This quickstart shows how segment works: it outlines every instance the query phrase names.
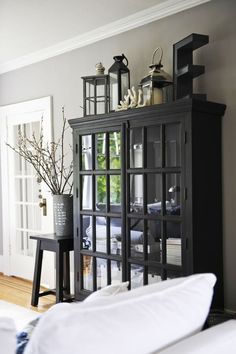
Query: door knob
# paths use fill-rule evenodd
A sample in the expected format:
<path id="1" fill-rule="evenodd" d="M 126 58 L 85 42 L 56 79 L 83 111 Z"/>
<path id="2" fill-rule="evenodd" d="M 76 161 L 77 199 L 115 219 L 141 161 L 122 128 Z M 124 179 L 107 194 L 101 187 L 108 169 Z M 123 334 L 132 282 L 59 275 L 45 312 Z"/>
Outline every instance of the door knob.
<path id="1" fill-rule="evenodd" d="M 44 198 L 43 197 L 42 202 L 39 203 L 39 207 L 42 208 L 43 208 L 43 216 L 47 216 L 47 205 L 46 198 Z"/>

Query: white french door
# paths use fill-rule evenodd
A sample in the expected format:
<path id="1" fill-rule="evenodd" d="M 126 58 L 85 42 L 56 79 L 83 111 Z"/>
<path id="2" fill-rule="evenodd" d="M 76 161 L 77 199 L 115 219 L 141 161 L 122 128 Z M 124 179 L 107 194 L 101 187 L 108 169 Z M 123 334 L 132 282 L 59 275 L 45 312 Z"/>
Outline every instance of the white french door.
<path id="1" fill-rule="evenodd" d="M 51 97 L 43 98 L 3 107 L 0 108 L 1 122 L 1 168 L 2 190 L 2 213 L 3 223 L 2 227 L 3 239 L 3 250 L 4 274 L 13 275 L 32 280 L 33 276 L 36 244 L 36 241 L 30 239 L 31 235 L 53 232 L 52 198 L 48 189 L 43 182 L 39 184 L 33 167 L 15 152 L 6 145 L 6 142 L 13 146 L 17 145 L 19 129 L 25 133 L 27 137 L 32 137 L 32 133 L 38 138 L 42 127 L 44 141 L 48 142 L 52 141 Z M 42 279 L 42 283 L 51 287 L 54 285 L 54 258 L 52 252 L 44 252 Z M 39 207 L 39 203 L 44 197 L 47 202 L 47 215 L 43 216 L 43 210 Z"/>

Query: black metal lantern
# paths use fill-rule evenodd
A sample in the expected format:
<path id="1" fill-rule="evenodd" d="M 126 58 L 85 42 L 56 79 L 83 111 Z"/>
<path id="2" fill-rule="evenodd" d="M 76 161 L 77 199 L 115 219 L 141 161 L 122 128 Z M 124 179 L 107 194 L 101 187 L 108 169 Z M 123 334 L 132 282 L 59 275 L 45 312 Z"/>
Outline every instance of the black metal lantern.
<path id="1" fill-rule="evenodd" d="M 108 113 L 109 109 L 109 86 L 108 81 L 109 83 L 108 75 L 105 75 L 104 72 L 105 68 L 102 65 L 102 63 L 97 63 L 96 68 L 97 74 L 92 76 L 86 76 L 82 77 L 83 81 L 83 102 L 84 116 L 101 114 Z"/>
<path id="2" fill-rule="evenodd" d="M 149 74 L 142 79 L 140 83 L 143 93 L 143 101 L 148 105 L 163 103 L 167 102 L 172 100 L 172 86 L 173 84 L 171 76 L 162 69 L 163 65 L 161 63 L 163 55 L 163 51 L 161 47 L 157 47 L 153 53 L 152 59 L 152 63 L 149 67 L 150 69 Z M 161 50 L 161 56 L 158 64 L 154 64 L 154 59 L 155 55 L 158 50 Z"/>
<path id="3" fill-rule="evenodd" d="M 130 87 L 130 73 L 128 67 L 128 61 L 124 54 L 116 56 L 112 57 L 115 61 L 108 71 L 109 78 L 110 106 L 110 111 L 114 111 L 120 103 L 120 101 L 124 99 L 124 95 L 126 95 L 127 91 Z M 125 58 L 126 64 L 123 61 Z"/>

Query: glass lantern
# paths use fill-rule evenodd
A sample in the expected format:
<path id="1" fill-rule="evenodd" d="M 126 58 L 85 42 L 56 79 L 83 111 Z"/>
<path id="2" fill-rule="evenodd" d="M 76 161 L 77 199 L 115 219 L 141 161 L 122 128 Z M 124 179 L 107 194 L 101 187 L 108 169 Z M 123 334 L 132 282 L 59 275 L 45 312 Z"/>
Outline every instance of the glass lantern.
<path id="1" fill-rule="evenodd" d="M 116 56 L 112 57 L 115 61 L 108 71 L 109 78 L 110 106 L 110 111 L 115 111 L 115 110 L 120 103 L 120 101 L 124 99 L 124 95 L 126 95 L 128 90 L 130 87 L 130 73 L 128 67 L 128 61 L 124 54 Z M 124 59 L 126 62 L 125 64 L 123 61 Z"/>
<path id="2" fill-rule="evenodd" d="M 83 81 L 83 102 L 84 116 L 101 114 L 108 113 L 109 109 L 109 86 L 108 81 L 109 83 L 108 75 L 105 75 L 104 72 L 105 69 L 100 62 L 96 66 L 97 74 L 92 76 L 86 76 L 82 77 Z"/>
<path id="3" fill-rule="evenodd" d="M 143 101 L 146 105 L 150 105 L 164 103 L 171 101 L 172 99 L 173 82 L 171 76 L 162 69 L 163 65 L 161 63 L 163 55 L 163 51 L 161 47 L 157 47 L 153 53 L 152 59 L 152 63 L 149 67 L 150 69 L 149 74 L 142 79 L 140 83 L 140 87 L 142 88 L 143 96 Z M 155 55 L 158 50 L 162 51 L 161 52 L 161 56 L 158 64 L 154 64 L 154 59 Z"/>

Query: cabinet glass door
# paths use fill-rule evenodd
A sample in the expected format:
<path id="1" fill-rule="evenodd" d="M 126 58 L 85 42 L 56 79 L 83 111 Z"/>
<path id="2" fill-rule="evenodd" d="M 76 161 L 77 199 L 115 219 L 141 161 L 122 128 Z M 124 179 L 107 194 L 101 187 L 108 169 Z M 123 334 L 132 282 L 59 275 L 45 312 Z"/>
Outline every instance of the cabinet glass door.
<path id="1" fill-rule="evenodd" d="M 78 275 L 80 287 L 80 291 L 93 291 L 113 283 L 122 281 L 122 252 L 123 244 L 122 219 L 122 190 L 121 167 L 122 163 L 121 152 L 121 133 L 119 129 L 112 131 L 103 131 L 85 135 L 80 135 L 78 139 L 81 143 L 81 147 L 79 150 L 79 168 L 78 188 L 80 196 L 79 200 L 79 228 L 80 242 L 78 250 L 80 254 L 80 263 L 82 266 Z"/>
<path id="2" fill-rule="evenodd" d="M 128 185 L 127 195 L 129 210 L 127 223 L 129 232 L 128 239 L 128 271 L 131 288 L 166 279 L 169 273 L 169 269 L 180 275 L 182 274 L 182 194 L 181 145 L 181 122 L 166 123 L 140 127 L 134 127 L 129 130 L 129 155 L 127 175 Z"/>

